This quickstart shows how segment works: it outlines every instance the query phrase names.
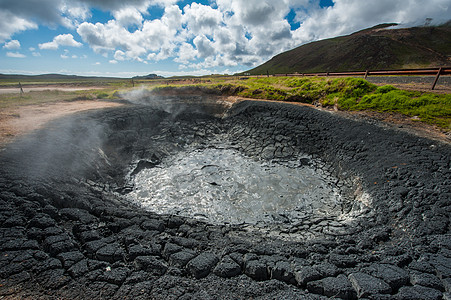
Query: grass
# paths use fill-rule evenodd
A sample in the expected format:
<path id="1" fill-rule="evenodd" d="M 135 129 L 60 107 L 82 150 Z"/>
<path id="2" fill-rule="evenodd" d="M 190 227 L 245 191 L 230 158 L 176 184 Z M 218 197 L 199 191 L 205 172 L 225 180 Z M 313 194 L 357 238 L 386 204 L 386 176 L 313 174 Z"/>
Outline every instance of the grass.
<path id="1" fill-rule="evenodd" d="M 389 85 L 377 88 L 375 92 L 370 94 L 365 95 L 357 101 L 342 101 L 341 105 L 343 109 L 354 110 L 373 110 L 383 112 L 394 112 L 413 117 L 415 116 L 424 122 L 437 125 L 443 128 L 450 129 L 451 113 L 451 94 L 440 95 L 427 93 L 414 92 L 399 90 Z"/>
<path id="2" fill-rule="evenodd" d="M 35 105 L 65 101 L 93 100 L 102 99 L 117 99 L 118 97 L 117 90 L 111 88 L 109 89 L 93 90 L 71 91 L 46 90 L 42 91 L 33 91 L 27 92 L 21 95 L 18 93 L 4 94 L 0 94 L 0 109 L 10 108 L 14 107 L 30 105 Z"/>
<path id="3" fill-rule="evenodd" d="M 17 87 L 19 81 L 24 87 L 34 85 L 48 86 L 55 85 L 70 85 L 91 86 L 95 86 L 104 87 L 121 85 L 131 85 L 131 80 L 127 80 L 116 78 L 85 78 L 81 77 L 75 78 L 70 77 L 66 78 L 49 78 L 45 76 L 16 76 L 12 75 L 8 77 L 8 75 L 3 76 L 0 73 L 0 87 Z"/>

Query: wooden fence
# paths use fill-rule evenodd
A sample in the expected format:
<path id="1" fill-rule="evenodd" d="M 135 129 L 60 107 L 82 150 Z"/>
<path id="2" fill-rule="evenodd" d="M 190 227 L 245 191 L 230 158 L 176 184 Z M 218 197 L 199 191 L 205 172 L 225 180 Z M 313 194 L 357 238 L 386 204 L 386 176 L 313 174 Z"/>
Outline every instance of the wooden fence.
<path id="1" fill-rule="evenodd" d="M 441 67 L 439 68 L 417 69 L 389 70 L 385 70 L 373 71 L 368 70 L 364 71 L 340 72 L 331 72 L 309 73 L 276 74 L 273 76 L 364 76 L 365 80 L 369 76 L 393 76 L 416 75 L 431 75 L 436 77 L 431 88 L 433 90 L 435 87 L 438 80 L 441 75 L 451 75 L 451 67 Z"/>

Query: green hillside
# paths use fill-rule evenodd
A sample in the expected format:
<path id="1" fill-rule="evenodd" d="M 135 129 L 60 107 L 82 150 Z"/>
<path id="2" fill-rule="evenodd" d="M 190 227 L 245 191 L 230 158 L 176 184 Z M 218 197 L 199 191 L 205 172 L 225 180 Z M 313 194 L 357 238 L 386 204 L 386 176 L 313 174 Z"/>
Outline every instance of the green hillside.
<path id="1" fill-rule="evenodd" d="M 253 75 L 271 73 L 269 74 L 327 72 L 369 70 L 383 70 L 413 68 L 432 67 L 451 65 L 451 23 L 449 22 L 444 25 L 431 27 L 418 27 L 399 29 L 391 29 L 393 24 L 384 24 L 354 33 L 350 35 L 313 42 L 283 53 L 276 56 L 267 62 L 247 72 Z"/>

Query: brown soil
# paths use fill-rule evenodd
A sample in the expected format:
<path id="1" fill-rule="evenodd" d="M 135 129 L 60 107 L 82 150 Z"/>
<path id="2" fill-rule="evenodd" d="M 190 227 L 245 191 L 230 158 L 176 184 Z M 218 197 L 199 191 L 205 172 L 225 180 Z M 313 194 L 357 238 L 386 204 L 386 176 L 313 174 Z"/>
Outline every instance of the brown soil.
<path id="1" fill-rule="evenodd" d="M 423 93 L 447 94 L 451 93 L 451 85 L 447 84 L 438 84 L 436 85 L 434 90 L 431 90 L 431 84 L 429 83 L 391 83 L 392 86 L 399 89 L 411 91 L 419 91 Z M 376 85 L 381 86 L 388 84 L 383 82 L 381 83 L 375 83 Z"/>
<path id="2" fill-rule="evenodd" d="M 82 111 L 118 106 L 123 104 L 104 101 L 74 101 L 72 102 L 64 102 L 50 103 L 38 105 L 34 105 L 22 106 L 4 109 L 0 111 L 0 147 L 3 147 L 6 143 L 10 142 L 17 136 L 28 133 L 36 129 L 40 128 L 48 122 L 55 119 L 71 114 Z"/>

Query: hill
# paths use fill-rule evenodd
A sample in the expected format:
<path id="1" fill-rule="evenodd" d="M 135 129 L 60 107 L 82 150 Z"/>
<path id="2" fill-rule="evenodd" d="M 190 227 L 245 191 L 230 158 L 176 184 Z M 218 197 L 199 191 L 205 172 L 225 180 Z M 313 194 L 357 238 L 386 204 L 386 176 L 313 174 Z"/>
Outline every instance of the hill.
<path id="1" fill-rule="evenodd" d="M 0 80 L 12 80 L 19 81 L 17 80 L 28 81 L 34 81 L 32 80 L 39 81 L 100 81 L 109 80 L 113 81 L 120 80 L 124 80 L 128 78 L 108 77 L 86 76 L 55 74 L 28 75 L 14 74 L 0 74 Z M 154 74 L 150 74 L 143 76 L 136 76 L 132 79 L 160 79 L 164 77 Z"/>
<path id="2" fill-rule="evenodd" d="M 393 29 L 392 26 L 397 24 L 383 24 L 345 36 L 322 40 L 303 45 L 292 50 L 279 54 L 267 62 L 247 72 L 253 75 L 261 74 L 294 73 L 328 72 L 366 70 L 382 70 L 444 66 L 451 64 L 451 22 L 439 26 L 417 27 L 398 29 Z"/>
<path id="3" fill-rule="evenodd" d="M 133 79 L 160 79 L 165 78 L 156 74 L 147 74 L 149 75 L 139 76 L 134 76 Z"/>

